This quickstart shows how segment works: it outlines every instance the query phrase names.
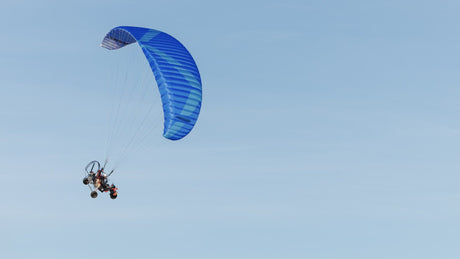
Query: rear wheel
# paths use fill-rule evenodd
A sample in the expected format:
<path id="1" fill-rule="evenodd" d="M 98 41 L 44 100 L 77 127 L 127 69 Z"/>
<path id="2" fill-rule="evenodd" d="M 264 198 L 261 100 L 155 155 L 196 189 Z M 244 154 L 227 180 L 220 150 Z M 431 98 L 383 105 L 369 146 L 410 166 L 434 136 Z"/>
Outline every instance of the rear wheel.
<path id="1" fill-rule="evenodd" d="M 83 180 L 83 184 L 86 185 L 90 184 L 89 183 L 89 179 L 85 177 Z"/>
<path id="2" fill-rule="evenodd" d="M 110 198 L 112 199 L 116 199 L 117 197 L 117 193 L 110 193 Z"/>
<path id="3" fill-rule="evenodd" d="M 90 195 L 91 195 L 92 198 L 96 198 L 98 195 L 97 191 L 92 191 Z"/>

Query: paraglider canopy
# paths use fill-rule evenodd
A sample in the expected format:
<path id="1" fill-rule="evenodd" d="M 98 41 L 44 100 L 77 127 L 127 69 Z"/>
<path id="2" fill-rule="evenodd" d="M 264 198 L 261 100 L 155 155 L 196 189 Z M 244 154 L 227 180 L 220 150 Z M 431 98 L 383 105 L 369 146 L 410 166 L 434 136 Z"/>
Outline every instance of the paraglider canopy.
<path id="1" fill-rule="evenodd" d="M 125 26 L 121 26 L 113 29 L 106 35 L 101 44 L 102 47 L 110 50 L 118 49 L 130 44 L 137 42 L 141 48 L 148 62 L 155 77 L 160 93 L 163 106 L 164 120 L 164 125 L 163 136 L 168 139 L 173 140 L 179 140 L 186 136 L 193 128 L 198 118 L 200 112 L 202 99 L 202 88 L 200 75 L 198 69 L 194 60 L 185 47 L 177 40 L 168 34 L 160 31 L 146 28 Z"/>

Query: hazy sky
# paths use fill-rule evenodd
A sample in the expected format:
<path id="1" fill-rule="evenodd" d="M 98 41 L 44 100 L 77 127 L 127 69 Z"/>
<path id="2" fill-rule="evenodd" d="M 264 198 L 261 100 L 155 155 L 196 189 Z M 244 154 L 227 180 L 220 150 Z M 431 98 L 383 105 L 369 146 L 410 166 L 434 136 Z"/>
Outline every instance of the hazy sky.
<path id="1" fill-rule="evenodd" d="M 460 103 L 460 3 L 456 1 L 185 1 L 36 1 L 4 0 L 0 2 L 0 115 L 2 121 L 0 131 L 0 258 L 194 258 L 198 259 L 347 258 L 353 259 L 402 258 L 460 258 L 460 162 Z M 109 30 L 120 25 L 144 26 L 167 32 L 181 41 L 193 55 L 201 73 L 203 85 L 203 106 L 197 125 L 189 136 L 178 142 L 164 140 L 159 132 L 148 149 L 134 153 L 112 178 L 120 188 L 119 198 L 111 201 L 106 194 L 91 200 L 88 188 L 81 183 L 86 163 L 95 159 L 103 159 L 107 125 L 101 105 L 112 101 L 104 92 L 107 81 L 108 53 L 98 45 Z"/>

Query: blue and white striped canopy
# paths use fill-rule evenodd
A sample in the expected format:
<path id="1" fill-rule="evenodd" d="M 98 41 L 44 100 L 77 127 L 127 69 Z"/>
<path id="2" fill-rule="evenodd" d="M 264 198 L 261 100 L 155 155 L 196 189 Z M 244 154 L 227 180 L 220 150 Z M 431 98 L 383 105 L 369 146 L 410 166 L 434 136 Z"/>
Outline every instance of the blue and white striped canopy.
<path id="1" fill-rule="evenodd" d="M 198 69 L 194 60 L 185 47 L 177 40 L 166 33 L 152 29 L 126 26 L 121 26 L 113 29 L 106 35 L 102 42 L 101 46 L 107 49 L 112 50 L 118 49 L 130 44 L 137 42 L 141 48 L 145 56 L 149 63 L 156 80 L 160 93 L 163 106 L 164 118 L 164 129 L 163 136 L 168 139 L 173 140 L 177 140 L 181 139 L 191 131 L 197 120 L 200 112 L 202 99 L 202 87 L 200 75 Z"/>

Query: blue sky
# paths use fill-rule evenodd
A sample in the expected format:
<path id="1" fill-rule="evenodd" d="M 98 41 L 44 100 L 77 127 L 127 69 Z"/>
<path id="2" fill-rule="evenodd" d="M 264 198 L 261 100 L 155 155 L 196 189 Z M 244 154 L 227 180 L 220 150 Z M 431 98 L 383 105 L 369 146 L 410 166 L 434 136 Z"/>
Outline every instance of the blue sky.
<path id="1" fill-rule="evenodd" d="M 459 258 L 460 208 L 458 155 L 460 144 L 459 104 L 460 4 L 455 1 L 80 1 L 7 1 L 0 3 L 0 115 L 3 122 L 0 128 L 0 175 L 3 181 L 0 191 L 0 258 L 354 258 Z M 107 125 L 102 107 L 110 101 L 106 94 L 108 53 L 98 46 L 106 32 L 119 25 L 143 26 L 167 32 L 183 42 L 194 57 L 202 75 L 204 97 L 201 115 L 193 132 L 179 142 L 166 141 L 159 133 L 148 149 L 133 154 L 112 180 L 120 186 L 120 196 L 115 202 L 103 196 L 93 200 L 81 182 L 84 166 L 92 159 L 103 159 Z"/>

